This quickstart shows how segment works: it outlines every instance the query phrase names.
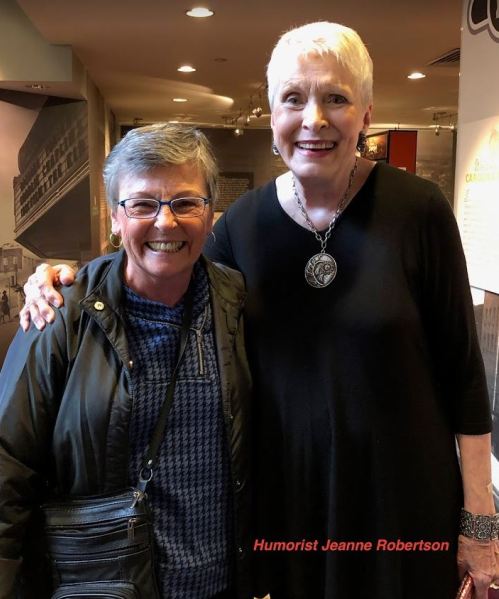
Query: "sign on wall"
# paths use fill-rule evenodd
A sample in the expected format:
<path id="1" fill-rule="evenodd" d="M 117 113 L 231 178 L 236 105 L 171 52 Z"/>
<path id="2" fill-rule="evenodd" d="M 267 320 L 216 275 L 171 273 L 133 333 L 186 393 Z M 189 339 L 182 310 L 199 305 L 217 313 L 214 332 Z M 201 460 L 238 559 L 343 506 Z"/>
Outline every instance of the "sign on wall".
<path id="1" fill-rule="evenodd" d="M 499 495 L 499 102 L 499 6 L 496 0 L 463 0 L 458 128 L 456 170 L 455 203 L 471 284 L 482 291 L 483 303 L 476 306 L 483 314 L 478 328 L 491 403 L 493 423 L 492 442 L 493 446 L 492 475 L 496 500 Z"/>
<path id="2" fill-rule="evenodd" d="M 248 191 L 253 188 L 253 172 L 229 172 L 225 171 L 220 173 L 217 181 L 218 191 L 218 199 L 215 210 L 224 212 L 230 205 L 236 199 Z"/>
<path id="3" fill-rule="evenodd" d="M 486 30 L 493 40 L 499 41 L 499 6 L 496 0 L 468 0 L 467 21 L 468 28 L 471 33 L 479 33 Z"/>
<path id="4" fill-rule="evenodd" d="M 499 95 L 499 43 L 499 18 L 497 3 L 490 0 L 465 0 L 463 7 L 463 20 L 461 54 L 461 73 L 459 95 L 459 129 L 456 166 L 456 208 L 472 286 L 499 294 L 499 105 L 497 101 Z"/>
<path id="5" fill-rule="evenodd" d="M 499 116 L 462 126 L 459 134 L 471 141 L 466 151 L 461 151 L 459 159 L 457 175 L 458 216 L 470 279 L 472 286 L 499 294 L 499 132 Z"/>

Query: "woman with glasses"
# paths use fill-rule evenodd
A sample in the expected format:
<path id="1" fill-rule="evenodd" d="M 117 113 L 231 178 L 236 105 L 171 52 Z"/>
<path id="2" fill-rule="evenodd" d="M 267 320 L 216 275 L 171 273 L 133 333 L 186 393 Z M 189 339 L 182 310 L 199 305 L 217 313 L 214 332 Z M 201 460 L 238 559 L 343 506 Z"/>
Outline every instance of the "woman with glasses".
<path id="1" fill-rule="evenodd" d="M 201 257 L 201 250 L 212 229 L 217 167 L 206 137 L 196 129 L 172 124 L 134 129 L 112 150 L 105 163 L 104 178 L 112 219 L 112 244 L 123 247 L 118 252 L 92 261 L 80 271 L 74 284 L 64 292 L 64 305 L 52 326 L 15 337 L 0 375 L 0 597 L 50 597 L 59 581 L 55 579 L 44 592 L 35 571 L 43 569 L 40 555 L 30 562 L 28 549 L 33 540 L 29 522 L 36 519 L 36 506 L 49 499 L 99 495 L 135 485 L 175 365 L 182 322 L 188 296 L 192 309 L 184 358 L 179 368 L 172 405 L 153 476 L 146 489 L 152 510 L 156 553 L 156 597 L 191 599 L 246 597 L 247 479 L 247 426 L 250 382 L 244 350 L 241 314 L 245 293 L 241 275 L 228 268 L 216 266 Z M 74 585 L 64 597 L 82 596 Z M 102 579 L 106 580 L 106 563 L 102 563 Z M 79 581 L 78 568 L 70 576 Z"/>

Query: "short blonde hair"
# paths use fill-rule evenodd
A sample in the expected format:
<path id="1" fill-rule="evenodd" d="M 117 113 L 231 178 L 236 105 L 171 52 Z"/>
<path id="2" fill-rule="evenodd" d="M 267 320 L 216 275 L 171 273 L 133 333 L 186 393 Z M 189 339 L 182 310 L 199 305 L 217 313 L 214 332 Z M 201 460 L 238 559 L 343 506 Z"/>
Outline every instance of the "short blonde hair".
<path id="1" fill-rule="evenodd" d="M 284 33 L 278 41 L 272 52 L 267 68 L 268 96 L 271 109 L 274 103 L 280 80 L 280 73 L 283 64 L 289 62 L 290 58 L 300 58 L 311 54 L 323 57 L 328 56 L 334 56 L 357 80 L 362 102 L 367 106 L 372 104 L 373 98 L 373 64 L 366 47 L 359 35 L 353 29 L 336 23 L 326 22 L 316 22 L 307 24 Z"/>

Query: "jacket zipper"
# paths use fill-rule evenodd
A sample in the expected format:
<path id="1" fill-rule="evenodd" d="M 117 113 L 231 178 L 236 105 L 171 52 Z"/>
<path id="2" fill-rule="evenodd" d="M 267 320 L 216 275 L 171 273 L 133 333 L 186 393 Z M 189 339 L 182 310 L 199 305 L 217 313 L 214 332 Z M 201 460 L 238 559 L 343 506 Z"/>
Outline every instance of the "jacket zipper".
<path id="1" fill-rule="evenodd" d="M 208 315 L 208 305 L 206 305 L 204 310 L 202 322 L 200 323 L 199 328 L 193 329 L 196 334 L 197 347 L 199 370 L 199 375 L 204 376 L 206 371 L 205 366 L 205 360 L 203 340 L 203 331 Z"/>
<path id="2" fill-rule="evenodd" d="M 205 374 L 204 357 L 204 353 L 202 335 L 202 331 L 199 329 L 195 329 L 197 346 L 198 362 L 199 365 L 198 372 L 201 377 Z"/>

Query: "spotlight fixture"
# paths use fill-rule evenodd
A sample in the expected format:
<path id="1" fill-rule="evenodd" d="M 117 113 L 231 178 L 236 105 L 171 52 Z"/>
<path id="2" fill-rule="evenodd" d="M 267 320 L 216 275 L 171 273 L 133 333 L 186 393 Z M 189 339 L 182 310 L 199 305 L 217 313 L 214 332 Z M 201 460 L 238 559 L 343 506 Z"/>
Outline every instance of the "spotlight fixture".
<path id="1" fill-rule="evenodd" d="M 191 73 L 196 71 L 196 68 L 193 67 L 189 65 L 181 65 L 177 70 L 177 71 L 185 73 Z"/>
<path id="2" fill-rule="evenodd" d="M 180 103 L 184 103 L 188 101 L 186 98 L 173 98 L 172 101 L 175 102 Z"/>
<path id="3" fill-rule="evenodd" d="M 430 127 L 434 129 L 435 136 L 439 136 L 442 130 L 447 130 L 454 131 L 457 114 L 452 112 L 441 111 L 433 112 L 433 120 L 434 124 Z"/>
<path id="4" fill-rule="evenodd" d="M 198 18 L 205 18 L 210 17 L 214 15 L 214 11 L 204 7 L 195 7 L 187 11 L 186 10 L 186 15 L 191 17 Z"/>
<path id="5" fill-rule="evenodd" d="M 258 91 L 258 102 L 255 107 L 253 104 L 253 96 L 250 96 L 249 107 L 249 111 L 255 118 L 259 118 L 261 117 L 263 113 L 262 102 L 262 98 L 260 88 Z"/>
<path id="6" fill-rule="evenodd" d="M 425 74 L 415 71 L 417 72 L 413 72 L 407 76 L 409 79 L 414 80 L 425 78 L 426 76 Z"/>

